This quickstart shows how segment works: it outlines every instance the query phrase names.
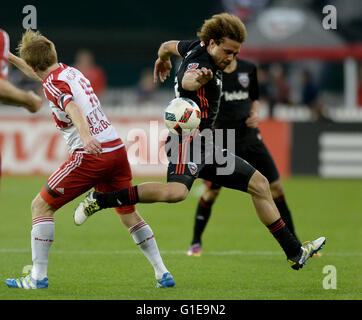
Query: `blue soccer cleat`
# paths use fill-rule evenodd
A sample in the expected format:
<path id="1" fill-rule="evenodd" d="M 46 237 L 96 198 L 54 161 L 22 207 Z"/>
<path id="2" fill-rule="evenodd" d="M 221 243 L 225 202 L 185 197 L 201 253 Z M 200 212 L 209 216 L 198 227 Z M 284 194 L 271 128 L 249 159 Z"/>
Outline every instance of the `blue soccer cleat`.
<path id="1" fill-rule="evenodd" d="M 174 287 L 175 285 L 175 281 L 171 274 L 168 271 L 166 274 L 165 272 L 160 280 L 157 280 L 156 288 L 161 288 Z"/>
<path id="2" fill-rule="evenodd" d="M 31 276 L 31 274 L 27 275 L 27 276 L 15 279 L 8 279 L 5 281 L 6 285 L 10 288 L 14 288 L 33 289 L 44 289 L 48 288 L 48 279 L 46 276 L 44 279 L 40 280 L 34 280 Z"/>

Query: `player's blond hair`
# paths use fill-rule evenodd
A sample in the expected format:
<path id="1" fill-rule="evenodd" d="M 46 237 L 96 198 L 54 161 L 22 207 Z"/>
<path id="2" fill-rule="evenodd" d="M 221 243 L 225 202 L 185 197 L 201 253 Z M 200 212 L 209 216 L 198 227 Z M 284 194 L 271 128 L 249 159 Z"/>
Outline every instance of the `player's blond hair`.
<path id="1" fill-rule="evenodd" d="M 200 31 L 196 33 L 200 40 L 204 41 L 207 46 L 212 38 L 218 46 L 226 38 L 242 43 L 245 41 L 247 34 L 245 26 L 243 22 L 236 16 L 231 14 L 224 13 L 214 15 L 209 19 L 205 20 Z"/>
<path id="2" fill-rule="evenodd" d="M 20 56 L 28 65 L 36 69 L 41 71 L 45 71 L 49 67 L 54 64 L 58 62 L 56 49 L 54 43 L 45 37 L 38 31 L 33 31 L 29 28 L 23 35 L 17 49 Z"/>

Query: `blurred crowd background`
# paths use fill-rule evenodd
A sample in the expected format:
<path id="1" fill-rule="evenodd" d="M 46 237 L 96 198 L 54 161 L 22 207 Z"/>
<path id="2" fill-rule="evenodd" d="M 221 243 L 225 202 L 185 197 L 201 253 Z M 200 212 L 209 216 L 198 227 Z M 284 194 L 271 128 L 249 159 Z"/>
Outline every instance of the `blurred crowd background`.
<path id="1" fill-rule="evenodd" d="M 162 1 L 127 1 L 94 3 L 37 1 L 31 4 L 37 9 L 37 29 L 56 43 L 60 62 L 78 67 L 91 82 L 104 107 L 117 114 L 136 115 L 157 115 L 173 96 L 173 77 L 179 61 L 175 58 L 172 76 L 163 85 L 153 84 L 153 66 L 159 45 L 165 40 L 193 39 L 204 20 L 213 14 L 225 11 L 238 15 L 246 25 L 249 36 L 239 56 L 257 63 L 262 107 L 261 118 L 284 118 L 300 121 L 315 121 L 362 120 L 362 0 L 304 0 L 294 1 L 272 0 L 226 0 L 184 1 L 177 3 Z M 11 51 L 14 52 L 23 32 L 22 21 L 26 15 L 22 11 L 26 3 L 19 2 L 1 5 L 1 27 L 9 33 L 11 41 Z M 41 91 L 40 86 L 22 75 L 16 68 L 11 68 L 9 80 L 21 88 Z M 327 14 L 322 11 L 328 5 L 334 5 L 337 11 L 337 29 L 325 30 L 322 23 Z"/>

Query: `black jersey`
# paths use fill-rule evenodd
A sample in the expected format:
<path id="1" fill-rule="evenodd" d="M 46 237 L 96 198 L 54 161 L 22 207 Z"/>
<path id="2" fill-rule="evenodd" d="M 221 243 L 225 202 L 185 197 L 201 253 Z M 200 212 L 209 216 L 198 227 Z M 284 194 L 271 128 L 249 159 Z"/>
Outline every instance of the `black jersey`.
<path id="1" fill-rule="evenodd" d="M 222 95 L 220 103 L 219 113 L 216 122 L 216 128 L 226 129 L 230 128 L 235 130 L 237 140 L 246 140 L 255 141 L 260 130 L 247 127 L 245 123 L 246 119 L 250 116 L 250 111 L 252 106 L 252 102 L 259 98 L 259 93 L 256 70 L 256 66 L 252 63 L 244 60 L 237 59 L 237 68 L 231 73 L 227 73 L 223 72 L 223 78 Z"/>
<path id="2" fill-rule="evenodd" d="M 213 128 L 219 108 L 221 94 L 222 80 L 222 72 L 214 63 L 212 58 L 207 52 L 205 44 L 199 40 L 192 40 L 190 41 L 182 41 L 178 42 L 177 47 L 178 52 L 183 58 L 177 73 L 175 80 L 175 87 L 176 97 L 185 97 L 191 99 L 200 106 L 201 116 L 200 130 L 207 128 Z M 190 91 L 182 89 L 182 80 L 185 73 L 196 69 L 200 69 L 203 67 L 210 69 L 213 73 L 213 78 L 206 84 L 196 91 Z"/>

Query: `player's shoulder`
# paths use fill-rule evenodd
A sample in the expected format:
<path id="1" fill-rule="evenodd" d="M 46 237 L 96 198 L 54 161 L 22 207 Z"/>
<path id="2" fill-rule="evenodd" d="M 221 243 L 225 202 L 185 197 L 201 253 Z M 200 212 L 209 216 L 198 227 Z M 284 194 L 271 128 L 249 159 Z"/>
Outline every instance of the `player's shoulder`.
<path id="1" fill-rule="evenodd" d="M 248 60 L 237 58 L 237 67 L 238 71 L 251 72 L 257 68 L 256 64 L 249 60 Z"/>
<path id="2" fill-rule="evenodd" d="M 195 40 L 193 41 L 188 41 L 183 44 L 180 44 L 180 48 L 182 46 L 185 53 L 184 52 L 183 57 L 186 61 L 187 60 L 198 57 L 202 58 L 207 56 L 207 54 L 206 47 L 204 42 L 199 40 Z"/>
<path id="3" fill-rule="evenodd" d="M 75 78 L 77 74 L 71 69 L 75 69 L 66 65 L 62 63 L 59 63 L 59 67 L 48 75 L 43 81 L 43 86 L 45 90 L 53 97 L 57 98 L 65 92 L 70 92 L 72 86 L 71 83 Z"/>
<path id="4" fill-rule="evenodd" d="M 82 78 L 82 73 L 77 69 L 74 67 L 66 65 L 62 63 L 58 63 L 61 67 L 58 72 L 55 73 L 53 79 L 56 81 L 63 81 L 69 83 L 73 82 L 74 81 L 78 81 L 81 76 Z"/>

